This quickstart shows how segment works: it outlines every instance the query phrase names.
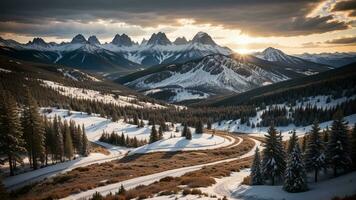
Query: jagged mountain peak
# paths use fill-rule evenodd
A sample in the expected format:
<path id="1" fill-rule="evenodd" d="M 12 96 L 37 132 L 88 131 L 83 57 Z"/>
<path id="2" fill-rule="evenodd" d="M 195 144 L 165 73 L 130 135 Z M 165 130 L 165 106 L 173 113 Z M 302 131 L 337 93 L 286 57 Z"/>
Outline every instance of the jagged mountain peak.
<path id="1" fill-rule="evenodd" d="M 121 34 L 116 34 L 111 43 L 116 45 L 119 46 L 132 46 L 133 44 L 132 40 L 131 39 L 128 35 L 124 34 L 120 35 Z"/>
<path id="2" fill-rule="evenodd" d="M 151 37 L 148 41 L 147 44 L 150 45 L 167 45 L 171 44 L 171 41 L 167 38 L 166 34 L 162 32 L 158 32 L 157 34 L 155 33 L 153 33 Z"/>
<path id="3" fill-rule="evenodd" d="M 42 38 L 36 37 L 38 38 L 33 38 L 33 40 L 28 42 L 29 45 L 34 45 L 47 46 L 48 45 Z"/>
<path id="4" fill-rule="evenodd" d="M 193 37 L 192 42 L 194 43 L 198 43 L 208 45 L 216 45 L 216 44 L 213 40 L 210 35 L 204 32 L 199 32 Z"/>
<path id="5" fill-rule="evenodd" d="M 173 43 L 176 45 L 178 45 L 187 44 L 188 42 L 184 36 L 182 37 L 177 37 Z"/>
<path id="6" fill-rule="evenodd" d="M 94 45 L 100 45 L 100 41 L 98 39 L 95 35 L 93 35 L 89 37 L 88 40 L 89 44 Z"/>
<path id="7" fill-rule="evenodd" d="M 79 44 L 77 43 L 82 44 L 88 43 L 87 42 L 87 41 L 83 35 L 81 34 L 76 35 L 72 40 L 71 43 L 75 44 Z"/>
<path id="8" fill-rule="evenodd" d="M 149 40 L 147 40 L 144 38 L 143 38 L 140 44 L 142 45 L 146 45 L 148 41 Z"/>

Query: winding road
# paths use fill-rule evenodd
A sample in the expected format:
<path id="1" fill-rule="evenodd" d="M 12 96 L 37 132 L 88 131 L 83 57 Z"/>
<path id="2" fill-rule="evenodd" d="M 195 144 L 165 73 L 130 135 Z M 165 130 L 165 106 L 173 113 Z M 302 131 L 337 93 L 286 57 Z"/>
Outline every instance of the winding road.
<path id="1" fill-rule="evenodd" d="M 213 162 L 204 164 L 186 167 L 170 170 L 149 175 L 139 177 L 108 185 L 100 187 L 69 196 L 62 199 L 68 200 L 85 199 L 91 197 L 95 192 L 99 192 L 103 195 L 109 194 L 110 192 L 115 193 L 122 184 L 126 189 L 134 188 L 139 185 L 147 185 L 168 176 L 177 177 L 184 175 L 186 173 L 202 169 L 205 166 L 215 165 L 221 163 L 234 161 L 254 155 L 255 148 L 259 146 L 262 143 L 254 139 L 250 138 L 256 143 L 252 150 L 236 158 L 232 158 Z M 239 140 L 238 144 L 241 144 L 244 140 L 238 136 Z"/>

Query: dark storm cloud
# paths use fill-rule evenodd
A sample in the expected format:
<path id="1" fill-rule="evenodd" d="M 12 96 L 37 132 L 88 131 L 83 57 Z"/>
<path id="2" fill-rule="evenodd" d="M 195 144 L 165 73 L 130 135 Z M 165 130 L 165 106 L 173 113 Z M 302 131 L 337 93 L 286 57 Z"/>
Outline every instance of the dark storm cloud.
<path id="1" fill-rule="evenodd" d="M 356 0 L 346 0 L 348 1 L 343 1 L 337 2 L 332 10 L 333 11 L 355 11 L 356 9 Z"/>
<path id="2" fill-rule="evenodd" d="M 106 0 L 102 1 L 88 0 L 55 0 L 51 1 L 45 0 L 11 0 L 0 2 L 0 21 L 5 22 L 11 21 L 25 24 L 46 26 L 51 21 L 59 21 L 66 22 L 70 20 L 80 22 L 84 24 L 97 19 L 120 21 L 145 27 L 150 26 L 154 27 L 160 24 L 164 24 L 177 25 L 176 19 L 185 18 L 192 18 L 198 23 L 209 23 L 215 25 L 221 25 L 228 28 L 235 28 L 251 34 L 285 36 L 302 35 L 347 29 L 348 25 L 343 22 L 337 21 L 331 16 L 306 18 L 306 15 L 312 11 L 322 0 L 252 0 L 248 1 L 242 0 L 154 0 Z M 35 33 L 29 25 L 26 29 L 28 33 Z M 25 30 L 17 30 L 12 27 L 13 32 Z M 4 31 L 8 27 L 3 27 L 0 31 Z"/>
<path id="3" fill-rule="evenodd" d="M 356 36 L 354 37 L 348 37 L 335 39 L 327 41 L 326 43 L 331 44 L 356 44 Z"/>

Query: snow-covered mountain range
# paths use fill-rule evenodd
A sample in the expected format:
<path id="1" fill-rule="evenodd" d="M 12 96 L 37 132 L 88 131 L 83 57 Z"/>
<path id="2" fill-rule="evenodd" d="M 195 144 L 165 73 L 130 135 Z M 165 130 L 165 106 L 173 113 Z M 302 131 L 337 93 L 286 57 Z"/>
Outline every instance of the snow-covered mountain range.
<path id="1" fill-rule="evenodd" d="M 322 64 L 308 60 L 286 54 L 280 50 L 270 47 L 268 48 L 267 48 L 262 52 L 255 53 L 254 56 L 268 61 L 289 67 L 293 70 L 312 74 L 331 69 L 333 67 L 326 63 L 322 63 Z"/>
<path id="2" fill-rule="evenodd" d="M 12 40 L 7 40 L 0 38 L 1 53 L 14 58 L 39 62 L 62 64 L 78 68 L 102 72 L 114 72 L 122 70 L 133 71 L 146 67 L 159 64 L 174 63 L 181 63 L 190 60 L 201 58 L 207 55 L 214 54 L 230 55 L 232 52 L 229 48 L 218 46 L 207 33 L 200 32 L 196 34 L 192 40 L 188 41 L 184 38 L 178 38 L 172 43 L 163 32 L 159 32 L 152 35 L 148 41 L 144 40 L 139 44 L 132 41 L 130 37 L 125 34 L 121 35 L 117 34 L 110 43 L 101 44 L 96 36 L 90 36 L 87 40 L 83 35 L 79 34 L 74 37 L 71 42 L 63 42 L 59 44 L 55 43 L 46 43 L 42 38 L 35 38 L 26 44 L 22 44 Z"/>
<path id="3" fill-rule="evenodd" d="M 324 64 L 329 65 L 335 67 L 340 67 L 351 63 L 356 62 L 356 53 L 354 52 L 345 53 L 341 52 L 336 52 L 334 53 L 327 53 L 313 54 L 307 53 L 296 55 L 295 56 L 309 61 Z"/>
<path id="4" fill-rule="evenodd" d="M 183 64 L 173 64 L 150 68 L 118 79 L 118 82 L 143 92 L 147 95 L 169 101 L 174 102 L 192 99 L 199 99 L 206 98 L 212 95 L 231 93 L 231 92 L 240 93 L 251 89 L 296 77 L 306 76 L 297 72 L 287 70 L 282 66 L 271 63 L 252 56 L 226 55 L 217 54 L 207 56 L 197 60 L 187 62 Z"/>

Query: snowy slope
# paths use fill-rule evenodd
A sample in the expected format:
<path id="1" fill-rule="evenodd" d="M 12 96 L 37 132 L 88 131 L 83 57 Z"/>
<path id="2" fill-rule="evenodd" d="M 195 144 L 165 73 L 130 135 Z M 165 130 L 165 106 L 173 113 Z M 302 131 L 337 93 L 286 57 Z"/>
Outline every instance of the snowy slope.
<path id="1" fill-rule="evenodd" d="M 102 102 L 108 104 L 112 104 L 120 106 L 129 106 L 141 108 L 145 107 L 146 108 L 165 108 L 165 106 L 157 104 L 154 104 L 147 102 L 136 101 L 136 97 L 132 96 L 128 96 L 108 94 L 102 94 L 101 92 L 94 90 L 80 88 L 65 86 L 59 83 L 54 82 L 46 80 L 39 80 L 43 82 L 42 86 L 47 87 L 48 87 L 59 92 L 60 94 L 73 98 L 80 99 L 84 99 Z"/>
<path id="2" fill-rule="evenodd" d="M 119 134 L 124 133 L 125 137 L 126 135 L 130 138 L 136 137 L 137 139 L 144 140 L 144 139 L 148 140 L 152 127 L 151 125 L 146 125 L 142 128 L 139 128 L 135 125 L 125 123 L 122 119 L 117 122 L 112 122 L 110 119 L 104 118 L 94 114 L 90 115 L 84 112 L 74 111 L 70 111 L 71 114 L 68 117 L 68 110 L 64 109 L 48 108 L 44 108 L 41 110 L 50 110 L 50 113 L 45 113 L 47 117 L 53 118 L 55 116 L 59 116 L 64 119 L 68 120 L 72 120 L 76 122 L 76 124 L 83 124 L 85 127 L 88 139 L 88 140 L 97 142 L 104 131 L 108 133 L 115 132 Z M 179 137 L 181 133 L 176 133 L 173 128 L 172 131 L 164 132 L 164 138 L 169 138 L 173 136 Z M 179 126 L 177 123 L 175 126 Z"/>
<path id="3" fill-rule="evenodd" d="M 333 53 L 327 53 L 313 54 L 307 53 L 296 55 L 294 56 L 313 62 L 323 64 L 330 65 L 334 67 L 340 67 L 351 63 L 356 62 L 356 53 L 354 52 L 346 53 L 337 52 Z"/>
<path id="4" fill-rule="evenodd" d="M 333 68 L 330 65 L 326 64 L 321 64 L 317 63 L 307 60 L 302 59 L 302 58 L 289 55 L 286 54 L 280 50 L 270 47 L 265 49 L 263 52 L 260 52 L 253 54 L 257 57 L 274 63 L 283 65 L 293 71 L 304 74 L 308 75 L 328 70 Z"/>
<path id="5" fill-rule="evenodd" d="M 310 97 L 303 102 L 297 102 L 295 106 L 289 106 L 286 104 L 269 105 L 264 109 L 257 109 L 257 115 L 249 119 L 251 123 L 256 124 L 261 121 L 261 116 L 264 111 L 272 107 L 284 107 L 288 110 L 292 108 L 311 106 L 315 106 L 318 108 L 331 108 L 336 106 L 342 103 L 352 99 L 356 99 L 356 94 L 348 98 L 344 97 L 338 98 L 339 99 L 334 99 L 327 104 L 327 100 L 331 96 L 323 96 L 319 95 L 321 96 Z M 245 123 L 243 124 L 240 123 L 240 119 L 229 120 L 220 122 L 220 126 L 218 122 L 213 124 L 213 128 L 219 130 L 226 130 L 230 132 L 237 132 L 248 133 L 255 136 L 262 136 L 267 133 L 269 127 L 258 127 L 252 128 Z M 296 130 L 296 134 L 299 136 L 303 135 L 307 132 L 311 130 L 312 125 L 304 126 L 300 126 L 298 127 L 293 124 L 289 124 L 288 126 L 276 127 L 277 130 L 282 132 L 283 138 L 284 140 L 288 140 L 290 136 L 290 131 L 294 129 Z M 354 114 L 349 116 L 345 116 L 345 120 L 347 121 L 349 126 L 353 126 L 356 122 L 356 114 Z M 326 122 L 320 123 L 320 128 L 324 129 L 331 126 L 332 121 L 328 121 Z"/>
<path id="6" fill-rule="evenodd" d="M 130 87 L 141 90 L 150 90 L 160 88 L 181 88 L 197 90 L 204 93 L 211 94 L 217 94 L 225 92 L 235 92 L 240 93 L 260 86 L 285 80 L 287 80 L 289 77 L 280 73 L 268 69 L 263 66 L 253 64 L 232 56 L 216 55 L 209 55 L 200 60 L 188 62 L 180 65 L 168 65 L 157 72 L 148 74 L 126 83 L 125 84 Z M 170 101 L 178 101 L 182 98 L 179 93 L 174 96 Z M 183 98 L 184 100 L 189 98 L 189 96 Z M 206 97 L 210 95 L 205 95 L 202 97 Z M 176 91 L 170 90 L 173 92 L 177 93 Z"/>
<path id="7" fill-rule="evenodd" d="M 188 151 L 192 150 L 213 149 L 228 146 L 234 142 L 234 140 L 229 140 L 224 138 L 216 135 L 214 137 L 210 134 L 192 134 L 192 140 L 188 140 L 183 137 L 177 137 L 171 138 L 145 145 L 134 150 L 129 153 L 131 154 L 144 153 L 148 153 L 162 151 Z"/>

